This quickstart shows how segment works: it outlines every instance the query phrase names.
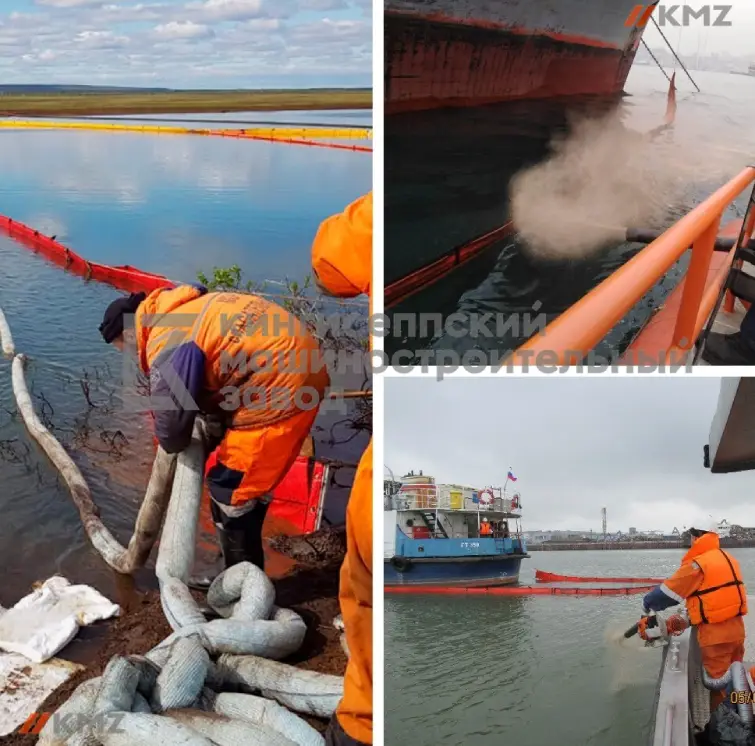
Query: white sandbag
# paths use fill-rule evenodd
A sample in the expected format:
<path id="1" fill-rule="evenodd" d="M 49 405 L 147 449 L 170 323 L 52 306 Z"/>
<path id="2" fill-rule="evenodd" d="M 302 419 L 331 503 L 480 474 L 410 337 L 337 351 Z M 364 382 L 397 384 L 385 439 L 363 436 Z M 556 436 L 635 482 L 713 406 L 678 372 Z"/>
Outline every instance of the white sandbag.
<path id="1" fill-rule="evenodd" d="M 185 710 L 166 713 L 167 717 L 175 720 L 189 727 L 193 730 L 205 736 L 218 746 L 297 746 L 294 742 L 267 727 L 250 723 L 222 718 L 215 714 L 211 714 L 198 711 Z"/>
<path id="2" fill-rule="evenodd" d="M 195 626 L 180 629 L 147 654 L 147 657 L 156 662 L 161 661 L 160 650 L 170 645 L 177 639 L 184 636 L 199 635 L 205 648 L 213 655 L 225 653 L 257 655 L 278 660 L 286 658 L 300 648 L 306 633 L 306 626 L 302 620 L 298 618 L 287 623 L 270 620 L 247 621 L 231 619 L 221 619 Z"/>
<path id="3" fill-rule="evenodd" d="M 168 746 L 213 746 L 213 741 L 205 737 L 196 731 L 170 718 L 159 715 L 151 715 L 139 713 L 126 713 L 119 722 L 117 733 L 106 733 L 99 736 L 102 746 Z"/>
<path id="4" fill-rule="evenodd" d="M 325 742 L 324 737 L 300 717 L 273 701 L 249 694 L 229 693 L 211 693 L 205 698 L 204 705 L 214 712 L 236 720 L 244 720 L 265 726 L 285 736 L 299 746 L 324 746 Z"/>
<path id="5" fill-rule="evenodd" d="M 173 578 L 188 582 L 194 559 L 198 515 L 202 494 L 204 453 L 203 442 L 196 427 L 189 447 L 179 455 L 176 466 L 170 501 L 164 523 L 156 568 L 157 577 L 161 582 Z"/>
<path id="6" fill-rule="evenodd" d="M 78 719 L 74 716 L 91 715 L 101 682 L 101 676 L 86 681 L 79 686 L 69 698 L 49 719 L 39 735 L 38 746 L 51 746 L 56 743 L 56 739 L 65 739 L 74 734 L 83 718 Z"/>
<path id="7" fill-rule="evenodd" d="M 242 562 L 227 569 L 214 580 L 208 591 L 207 602 L 220 616 L 251 620 L 269 619 L 275 598 L 275 590 L 272 582 L 261 569 L 249 562 Z"/>
<path id="8" fill-rule="evenodd" d="M 95 700 L 93 710 L 93 714 L 120 712 L 130 712 L 139 681 L 139 671 L 125 658 L 121 656 L 114 656 L 107 665 L 101 679 L 100 687 Z"/>
<path id="9" fill-rule="evenodd" d="M 0 309 L 0 343 L 2 347 L 3 354 L 8 357 L 13 357 L 15 354 L 15 350 L 14 343 L 10 328 L 2 309 Z"/>
<path id="10" fill-rule="evenodd" d="M 259 691 L 265 697 L 270 698 L 295 711 L 326 718 L 331 717 L 343 695 L 343 677 L 301 670 L 292 666 L 253 656 L 222 655 L 217 664 L 218 672 L 225 684 L 242 687 L 247 691 Z"/>
<path id="11" fill-rule="evenodd" d="M 43 662 L 51 658 L 71 641 L 77 634 L 80 626 L 85 626 L 99 620 L 110 618 L 119 614 L 120 608 L 91 587 L 84 585 L 71 585 L 67 579 L 54 575 L 32 593 L 22 599 L 13 607 L 0 616 L 0 648 L 6 651 L 18 653 L 35 662 Z"/>
<path id="12" fill-rule="evenodd" d="M 169 709 L 192 707 L 202 692 L 210 662 L 209 654 L 195 637 L 178 638 L 173 645 L 169 659 L 158 676 L 150 700 L 152 712 L 159 713 Z"/>

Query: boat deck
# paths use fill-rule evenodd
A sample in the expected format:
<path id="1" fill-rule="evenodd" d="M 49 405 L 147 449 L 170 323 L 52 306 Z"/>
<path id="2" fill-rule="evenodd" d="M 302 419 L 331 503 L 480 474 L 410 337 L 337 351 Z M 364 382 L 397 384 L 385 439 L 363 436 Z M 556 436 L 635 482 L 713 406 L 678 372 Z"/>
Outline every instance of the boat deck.
<path id="1" fill-rule="evenodd" d="M 709 693 L 703 684 L 700 650 L 689 628 L 664 649 L 656 699 L 655 726 L 649 737 L 649 746 L 695 746 L 689 730 L 691 724 L 695 730 L 702 730 L 710 718 Z M 745 664 L 748 669 L 755 664 L 755 615 L 749 614 L 744 617 L 746 634 L 745 647 Z M 751 608 L 755 601 L 755 596 L 748 594 L 748 604 Z"/>
<path id="2" fill-rule="evenodd" d="M 730 313 L 724 311 L 722 307 L 716 315 L 714 321 L 712 328 L 712 332 L 724 334 L 732 334 L 739 331 L 743 319 L 746 312 L 746 308 L 739 299 L 735 299 L 735 304 L 734 311 Z M 755 277 L 755 266 L 748 263 L 743 263 L 743 271 L 749 275 Z M 700 358 L 697 365 L 707 366 L 710 365 Z M 691 352 L 689 359 L 690 363 L 694 355 Z"/>

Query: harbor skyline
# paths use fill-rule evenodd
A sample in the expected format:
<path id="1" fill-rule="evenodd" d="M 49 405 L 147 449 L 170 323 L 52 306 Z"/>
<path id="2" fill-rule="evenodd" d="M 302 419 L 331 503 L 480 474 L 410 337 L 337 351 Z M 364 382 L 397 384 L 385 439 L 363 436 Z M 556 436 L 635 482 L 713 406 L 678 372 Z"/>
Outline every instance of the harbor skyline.
<path id="1" fill-rule="evenodd" d="M 495 379 L 449 379 L 418 395 L 423 382 L 409 379 L 386 380 L 386 407 L 395 414 L 386 422 L 385 478 L 422 471 L 440 483 L 503 487 L 510 466 L 519 480 L 513 486 L 521 494 L 523 529 L 576 530 L 602 532 L 601 509 L 607 507 L 608 533 L 635 528 L 677 529 L 726 520 L 731 524 L 755 526 L 755 508 L 750 501 L 751 485 L 747 474 L 712 475 L 704 466 L 703 454 L 718 399 L 720 379 L 658 378 L 610 380 L 555 379 L 549 387 L 525 378 L 510 381 L 503 397 Z M 450 426 L 427 428 L 440 417 Z M 725 513 L 719 514 L 722 491 L 726 494 Z"/>

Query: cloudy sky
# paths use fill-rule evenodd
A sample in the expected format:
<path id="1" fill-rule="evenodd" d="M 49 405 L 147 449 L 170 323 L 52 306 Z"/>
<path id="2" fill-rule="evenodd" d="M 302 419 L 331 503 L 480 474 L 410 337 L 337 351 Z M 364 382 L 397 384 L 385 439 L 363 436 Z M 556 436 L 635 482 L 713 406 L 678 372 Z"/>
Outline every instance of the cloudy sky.
<path id="1" fill-rule="evenodd" d="M 722 53 L 727 52 L 733 55 L 744 55 L 755 61 L 755 49 L 753 43 L 755 32 L 755 2 L 751 0 L 729 0 L 728 3 L 709 3 L 711 10 L 711 22 L 718 17 L 720 11 L 713 9 L 724 4 L 732 6 L 725 21 L 732 23 L 729 27 L 706 27 L 703 20 L 690 19 L 687 27 L 664 26 L 663 32 L 676 51 L 680 51 L 685 54 L 695 54 L 699 51 L 703 54 Z M 674 12 L 674 16 L 681 24 L 682 16 L 681 8 L 684 4 L 698 12 L 706 4 L 697 0 L 661 0 L 661 4 L 666 5 L 669 12 L 672 5 L 678 5 L 680 9 Z M 665 47 L 665 42 L 653 24 L 649 22 L 644 38 L 651 47 Z M 658 21 L 658 11 L 654 15 Z"/>
<path id="2" fill-rule="evenodd" d="M 371 86 L 371 1 L 363 0 L 1 0 L 0 5 L 0 79 L 5 83 L 60 83 L 184 87 L 240 87 Z"/>
<path id="3" fill-rule="evenodd" d="M 669 530 L 713 518 L 755 527 L 755 471 L 715 476 L 703 467 L 703 454 L 718 399 L 720 380 L 705 378 L 562 378 L 487 378 L 477 377 L 442 381 L 399 377 L 385 380 L 385 464 L 397 475 L 420 469 L 442 482 L 503 486 L 508 468 L 512 466 L 522 498 L 524 530 L 553 529 L 601 530 L 601 507 L 607 507 L 609 532 L 630 528 Z"/>

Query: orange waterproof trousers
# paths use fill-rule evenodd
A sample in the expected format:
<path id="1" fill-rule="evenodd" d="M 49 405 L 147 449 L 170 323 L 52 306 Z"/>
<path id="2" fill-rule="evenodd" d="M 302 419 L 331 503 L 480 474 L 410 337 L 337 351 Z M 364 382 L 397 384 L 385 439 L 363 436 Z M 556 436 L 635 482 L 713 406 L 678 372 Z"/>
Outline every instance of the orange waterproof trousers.
<path id="1" fill-rule="evenodd" d="M 703 667 L 711 677 L 718 678 L 724 675 L 732 663 L 736 661 L 743 661 L 745 652 L 744 641 L 738 642 L 727 642 L 700 647 Z M 726 697 L 726 691 L 710 691 L 710 700 L 711 714 Z"/>
<path id="2" fill-rule="evenodd" d="M 211 453 L 206 463 L 205 472 L 209 491 L 214 501 L 229 515 L 240 514 L 250 507 L 250 501 L 268 495 L 282 480 L 291 468 L 312 428 L 318 412 L 317 408 L 309 410 L 301 410 L 293 416 L 273 425 L 252 429 L 231 429 L 227 430 L 220 445 Z"/>

